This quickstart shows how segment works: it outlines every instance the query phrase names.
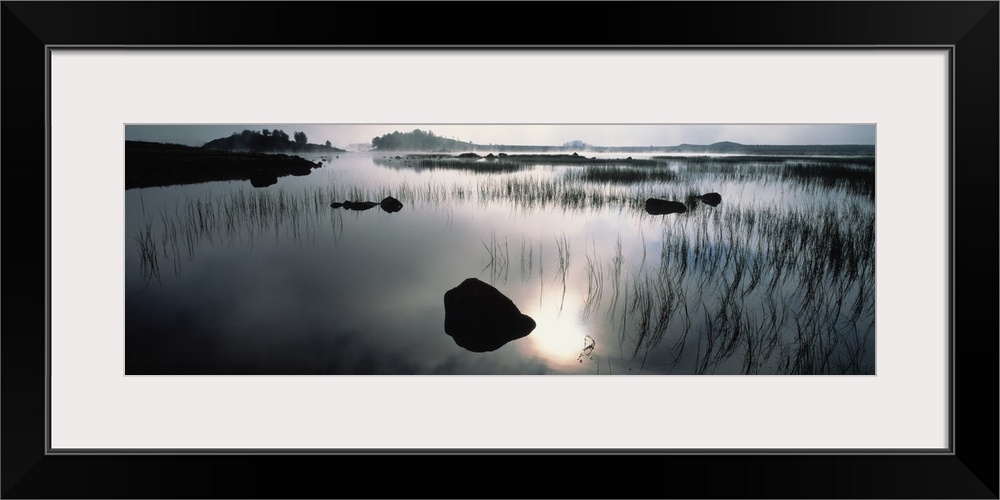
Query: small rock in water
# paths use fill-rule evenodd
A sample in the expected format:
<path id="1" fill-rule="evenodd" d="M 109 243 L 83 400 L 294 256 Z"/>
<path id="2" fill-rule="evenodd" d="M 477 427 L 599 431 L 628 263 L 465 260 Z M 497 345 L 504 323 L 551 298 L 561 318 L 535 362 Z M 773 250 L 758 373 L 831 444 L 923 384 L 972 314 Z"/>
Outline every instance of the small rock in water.
<path id="1" fill-rule="evenodd" d="M 712 192 L 710 193 L 704 194 L 698 197 L 702 202 L 711 206 L 717 206 L 721 203 L 722 199 L 719 193 Z"/>
<path id="2" fill-rule="evenodd" d="M 646 200 L 645 208 L 648 213 L 652 215 L 662 215 L 676 213 L 683 213 L 687 211 L 687 207 L 681 202 L 650 198 Z"/>
<path id="3" fill-rule="evenodd" d="M 390 213 L 394 213 L 399 211 L 403 208 L 403 204 L 398 200 L 390 196 L 383 199 L 380 203 L 381 208 L 386 212 Z"/>

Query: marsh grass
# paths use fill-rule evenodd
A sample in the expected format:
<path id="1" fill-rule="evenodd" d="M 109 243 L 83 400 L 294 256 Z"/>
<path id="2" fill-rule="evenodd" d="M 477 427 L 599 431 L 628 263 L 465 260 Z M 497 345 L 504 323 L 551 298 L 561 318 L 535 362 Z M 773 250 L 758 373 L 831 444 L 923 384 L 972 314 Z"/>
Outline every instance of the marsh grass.
<path id="1" fill-rule="evenodd" d="M 132 238 L 135 244 L 140 260 L 141 277 L 144 283 L 140 291 L 145 289 L 152 281 L 161 282 L 159 266 L 159 254 L 156 243 L 153 239 L 152 221 L 146 221 L 142 227 L 138 230 Z"/>
<path id="2" fill-rule="evenodd" d="M 847 159 L 825 159 L 820 160 L 738 161 L 719 159 L 700 161 L 685 160 L 671 165 L 677 169 L 677 182 L 695 182 L 696 178 L 704 176 L 711 176 L 720 182 L 729 182 L 737 184 L 766 183 L 789 183 L 800 189 L 811 189 L 815 192 L 832 189 L 843 189 L 853 194 L 858 194 L 870 197 L 874 196 L 875 180 L 874 159 L 863 158 L 855 160 Z"/>
<path id="3" fill-rule="evenodd" d="M 489 270 L 489 275 L 490 283 L 495 285 L 498 281 L 507 282 L 508 275 L 509 253 L 509 246 L 506 237 L 501 241 L 497 239 L 495 232 L 491 230 L 490 244 L 487 244 L 484 240 L 480 240 L 487 254 L 487 263 L 480 272 L 481 274 Z"/>
<path id="4" fill-rule="evenodd" d="M 522 234 L 520 250 L 520 261 L 522 281 L 526 281 L 531 277 L 533 270 L 534 251 L 532 242 Z"/>
<path id="5" fill-rule="evenodd" d="M 697 207 L 682 218 L 644 218 L 650 223 L 661 221 L 659 261 L 652 265 L 646 254 L 647 242 L 641 226 L 636 231 L 642 250 L 629 265 L 622 255 L 621 234 L 606 264 L 599 264 L 600 252 L 594 243 L 587 249 L 581 282 L 587 284 L 580 318 L 588 322 L 603 305 L 605 323 L 617 332 L 622 366 L 636 365 L 640 373 L 654 361 L 668 372 L 679 367 L 682 372 L 708 373 L 873 374 L 875 262 L 874 203 L 874 171 L 867 165 L 841 161 L 804 164 L 776 160 L 748 165 L 738 162 L 699 162 L 678 169 L 677 186 L 655 185 L 655 190 L 671 192 Z M 706 190 L 707 179 L 781 185 L 784 192 L 799 197 L 794 205 L 782 205 L 778 201 L 735 204 L 708 207 L 691 200 Z"/>
<path id="6" fill-rule="evenodd" d="M 567 276 L 570 265 L 570 252 L 569 241 L 564 233 L 559 237 L 555 237 L 558 260 L 558 264 L 556 274 L 556 279 L 562 284 L 562 293 L 558 310 L 561 314 L 565 300 L 567 285 Z"/>
<path id="7" fill-rule="evenodd" d="M 663 164 L 656 164 L 649 166 L 638 167 L 634 166 L 587 166 L 580 169 L 571 170 L 566 173 L 567 180 L 583 182 L 615 184 L 625 184 L 659 182 L 672 182 L 677 180 L 678 174 Z"/>
<path id="8" fill-rule="evenodd" d="M 488 159 L 441 157 L 426 157 L 422 155 L 411 155 L 407 157 L 393 158 L 380 158 L 374 159 L 375 164 L 384 167 L 397 169 L 430 170 L 458 170 L 480 174 L 511 173 L 531 169 L 533 165 L 521 162 L 499 159 Z"/>
<path id="9" fill-rule="evenodd" d="M 585 255 L 586 265 L 585 271 L 587 276 L 587 290 L 582 311 L 580 315 L 581 321 L 586 322 L 592 314 L 596 312 L 602 300 L 604 285 L 604 271 L 596 247 L 596 242 L 592 242 L 592 251 L 588 250 Z"/>
<path id="10" fill-rule="evenodd" d="M 275 191 L 238 189 L 216 197 L 209 193 L 197 199 L 185 199 L 182 205 L 157 207 L 156 216 L 147 215 L 145 205 L 142 201 L 141 224 L 133 232 L 132 238 L 136 243 L 143 279 L 152 278 L 162 282 L 162 269 L 165 262 L 171 267 L 175 276 L 181 275 L 183 262 L 194 259 L 201 244 L 213 245 L 220 243 L 231 249 L 243 249 L 250 253 L 261 238 L 272 237 L 277 242 L 287 240 L 299 245 L 315 241 L 318 234 L 325 233 L 327 226 L 335 239 L 341 232 L 343 223 L 341 211 L 330 210 L 329 204 L 334 200 L 343 198 L 344 194 L 332 189 L 313 189 L 294 194 L 279 190 Z"/>
<path id="11" fill-rule="evenodd" d="M 695 373 L 791 373 L 798 374 L 871 373 L 871 340 L 874 328 L 874 209 L 848 204 L 846 209 L 823 205 L 801 210 L 769 210 L 730 209 L 724 220 L 716 221 L 708 215 L 679 234 L 673 226 L 664 227 L 658 268 L 630 274 L 623 282 L 626 307 L 615 307 L 617 299 L 610 299 L 609 315 L 617 325 L 623 361 L 646 366 L 649 353 L 662 352 L 661 343 L 667 337 L 665 365 L 689 361 Z M 622 265 L 613 259 L 608 266 L 613 269 Z M 696 339 L 692 364 L 692 334 Z"/>
<path id="12" fill-rule="evenodd" d="M 604 209 L 609 207 L 624 210 L 642 209 L 646 197 L 654 197 L 684 201 L 691 208 L 701 208 L 700 204 L 693 201 L 694 196 L 717 190 L 720 185 L 755 186 L 786 185 L 807 196 L 843 191 L 847 194 L 874 195 L 874 169 L 863 165 L 839 162 L 786 162 L 680 161 L 675 159 L 642 166 L 621 166 L 609 165 L 569 166 L 546 170 L 539 167 L 523 167 L 514 174 L 481 170 L 450 185 L 431 181 L 423 185 L 401 185 L 414 203 L 449 203 L 471 200 L 484 204 L 495 203 L 508 203 L 516 210 L 546 210 L 554 207 L 569 210 Z M 364 191 L 399 191 L 400 188 L 379 186 Z M 738 197 L 743 193 L 726 193 Z M 363 192 L 359 192 L 356 197 L 364 198 Z"/>

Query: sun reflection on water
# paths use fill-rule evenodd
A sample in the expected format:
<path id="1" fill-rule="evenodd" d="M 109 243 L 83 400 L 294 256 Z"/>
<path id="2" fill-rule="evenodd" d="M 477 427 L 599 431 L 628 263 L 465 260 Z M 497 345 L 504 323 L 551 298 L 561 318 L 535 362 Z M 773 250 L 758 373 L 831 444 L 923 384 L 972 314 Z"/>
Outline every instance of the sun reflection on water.
<path id="1" fill-rule="evenodd" d="M 532 317 L 536 322 L 536 329 L 524 340 L 528 341 L 521 344 L 526 354 L 535 356 L 542 359 L 552 368 L 563 369 L 580 366 L 580 355 L 585 346 L 588 331 L 579 319 L 583 306 L 580 301 L 567 295 L 564 300 L 560 290 L 550 292 L 547 290 L 540 306 L 536 300 L 532 306 L 525 307 L 522 312 Z"/>

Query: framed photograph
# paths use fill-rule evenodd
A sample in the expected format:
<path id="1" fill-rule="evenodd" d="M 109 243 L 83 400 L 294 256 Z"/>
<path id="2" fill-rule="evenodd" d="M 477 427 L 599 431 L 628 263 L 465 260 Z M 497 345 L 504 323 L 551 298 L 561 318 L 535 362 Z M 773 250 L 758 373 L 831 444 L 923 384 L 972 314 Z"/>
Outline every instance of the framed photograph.
<path id="1" fill-rule="evenodd" d="M 479 496 L 460 487 L 424 489 L 422 464 L 445 464 L 465 479 L 482 479 L 486 496 L 881 497 L 998 498 L 996 426 L 997 317 L 985 304 L 997 299 L 998 3 L 665 3 L 666 18 L 646 4 L 580 4 L 558 21 L 503 8 L 483 25 L 564 32 L 573 45 L 517 44 L 493 29 L 470 34 L 460 45 L 439 43 L 440 32 L 413 21 L 450 11 L 443 5 L 336 4 L 332 18 L 314 3 L 3 3 L 8 259 L 45 277 L 12 274 L 3 345 L 3 497 L 337 497 Z M 551 468 L 566 462 L 585 478 L 552 477 L 526 496 L 522 481 L 498 481 L 494 467 Z M 392 482 L 355 481 L 373 469 L 392 473 Z"/>

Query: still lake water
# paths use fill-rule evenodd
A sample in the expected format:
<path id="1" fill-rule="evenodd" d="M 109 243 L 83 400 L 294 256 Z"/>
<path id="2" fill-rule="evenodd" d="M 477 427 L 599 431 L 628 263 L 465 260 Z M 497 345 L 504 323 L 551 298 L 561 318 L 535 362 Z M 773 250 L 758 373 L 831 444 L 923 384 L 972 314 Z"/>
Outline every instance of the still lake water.
<path id="1" fill-rule="evenodd" d="M 875 369 L 875 239 L 874 161 L 870 158 L 663 159 L 657 168 L 538 165 L 498 172 L 447 168 L 396 159 L 394 153 L 342 153 L 304 177 L 281 177 L 275 185 L 254 189 L 248 180 L 125 190 L 125 374 L 586 374 L 591 375 L 704 374 L 873 374 Z M 538 325 L 530 334 L 484 354 L 465 350 L 445 333 L 444 293 L 473 276 L 497 288 Z M 331 202 L 381 200 L 390 195 L 404 203 L 401 211 L 332 209 Z M 647 197 L 688 202 L 686 213 L 651 215 L 643 207 Z M 722 204 L 713 206 L 691 199 L 691 195 L 720 192 Z"/>

